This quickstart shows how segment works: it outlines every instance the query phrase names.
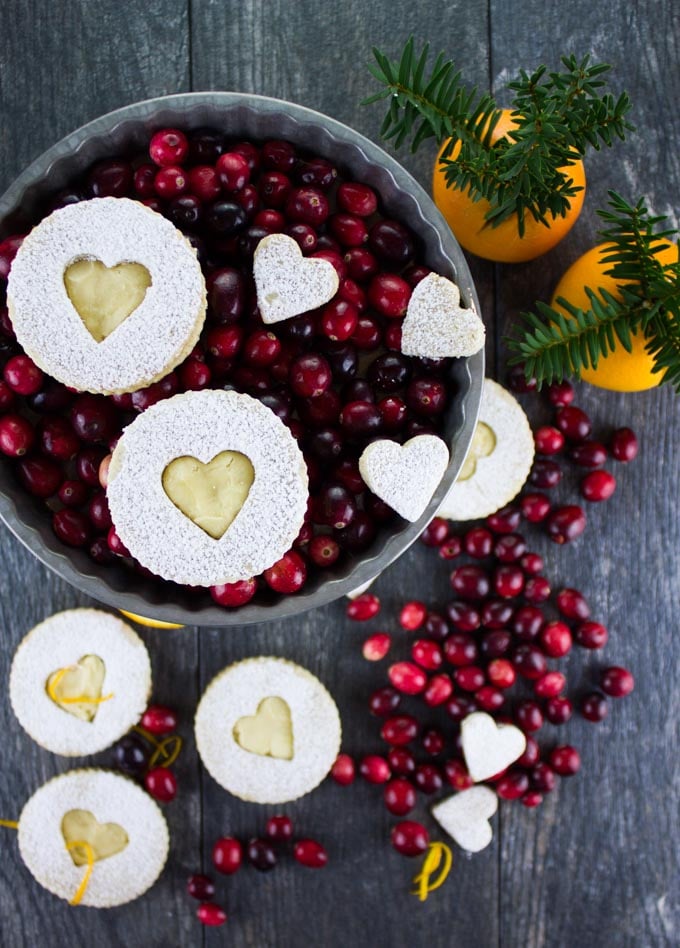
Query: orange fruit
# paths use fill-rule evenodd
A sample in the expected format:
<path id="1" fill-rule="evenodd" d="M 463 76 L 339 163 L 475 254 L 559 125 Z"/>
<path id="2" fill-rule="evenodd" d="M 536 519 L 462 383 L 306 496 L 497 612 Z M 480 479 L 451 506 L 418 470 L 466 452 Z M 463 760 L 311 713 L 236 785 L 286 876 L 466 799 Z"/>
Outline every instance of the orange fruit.
<path id="1" fill-rule="evenodd" d="M 598 387 L 610 390 L 628 392 L 647 390 L 660 385 L 662 373 L 652 373 L 653 359 L 645 350 L 645 340 L 641 332 L 632 336 L 632 350 L 629 354 L 618 342 L 616 349 L 600 360 L 596 369 L 590 368 L 582 370 L 580 378 Z M 617 282 L 610 276 L 605 275 L 605 270 L 613 265 L 602 263 L 602 255 L 612 247 L 602 244 L 593 248 L 575 261 L 562 277 L 554 291 L 552 303 L 553 307 L 564 310 L 556 304 L 556 299 L 561 296 L 577 308 L 590 308 L 590 303 L 585 290 L 586 286 L 596 290 L 602 288 L 616 296 Z M 664 266 L 678 260 L 678 246 L 665 242 L 656 255 Z"/>
<path id="2" fill-rule="evenodd" d="M 584 188 L 572 198 L 570 206 L 565 216 L 552 217 L 549 227 L 537 221 L 528 211 L 524 216 L 525 236 L 519 237 L 517 215 L 514 214 L 495 227 L 486 223 L 485 217 L 491 206 L 484 198 L 474 203 L 467 190 L 447 187 L 444 170 L 440 163 L 441 154 L 446 146 L 446 141 L 442 146 L 435 162 L 433 178 L 433 198 L 462 247 L 478 256 L 498 262 L 511 263 L 523 262 L 534 259 L 552 249 L 570 230 L 579 216 L 585 196 L 585 172 L 582 160 L 561 169 L 573 180 L 575 185 Z M 502 114 L 492 136 L 493 141 L 499 140 L 517 123 L 511 116 L 511 110 L 505 109 Z M 455 159 L 460 150 L 459 142 L 450 156 Z"/>
<path id="3" fill-rule="evenodd" d="M 182 624 L 173 623 L 160 620 L 150 619 L 140 615 L 120 609 L 119 612 L 124 616 L 143 626 L 164 629 L 172 629 L 183 628 Z"/>

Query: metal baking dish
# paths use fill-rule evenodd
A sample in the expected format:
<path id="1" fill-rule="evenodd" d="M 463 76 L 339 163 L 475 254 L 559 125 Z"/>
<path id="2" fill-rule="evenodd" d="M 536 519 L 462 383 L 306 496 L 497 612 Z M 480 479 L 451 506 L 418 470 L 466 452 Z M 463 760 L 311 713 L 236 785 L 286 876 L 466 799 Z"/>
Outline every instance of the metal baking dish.
<path id="1" fill-rule="evenodd" d="M 283 137 L 301 148 L 329 158 L 342 169 L 378 190 L 386 213 L 410 226 L 420 239 L 425 264 L 458 283 L 464 304 L 480 306 L 463 253 L 430 197 L 392 157 L 354 130 L 318 112 L 284 101 L 247 94 L 208 92 L 161 97 L 133 104 L 92 121 L 61 140 L 29 166 L 0 199 L 0 239 L 19 229 L 48 197 L 65 187 L 97 160 L 143 149 L 153 131 L 166 126 L 193 129 L 204 126 L 216 127 L 229 136 L 259 140 Z M 470 359 L 454 361 L 449 381 L 455 393 L 447 414 L 444 435 L 452 452 L 449 468 L 421 519 L 416 524 L 399 521 L 380 532 L 369 550 L 312 578 L 300 594 L 252 603 L 232 612 L 219 607 L 204 593 L 133 573 L 122 566 L 97 566 L 83 550 L 70 549 L 57 540 L 43 506 L 17 485 L 8 461 L 0 464 L 0 517 L 25 546 L 47 566 L 84 593 L 108 605 L 157 619 L 185 624 L 216 627 L 249 624 L 292 615 L 333 601 L 376 576 L 409 547 L 427 524 L 459 472 L 472 437 L 480 403 L 484 371 L 484 355 L 482 351 Z"/>

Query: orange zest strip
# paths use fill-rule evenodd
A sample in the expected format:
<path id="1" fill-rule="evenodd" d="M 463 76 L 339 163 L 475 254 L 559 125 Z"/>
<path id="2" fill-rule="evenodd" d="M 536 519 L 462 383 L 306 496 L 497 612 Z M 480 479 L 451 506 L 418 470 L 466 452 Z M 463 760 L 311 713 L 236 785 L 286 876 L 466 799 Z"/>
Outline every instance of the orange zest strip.
<path id="1" fill-rule="evenodd" d="M 17 829 L 19 825 L 18 821 L 0 819 L 0 826 L 6 827 L 8 828 Z"/>
<path id="2" fill-rule="evenodd" d="M 430 892 L 442 886 L 449 874 L 453 859 L 452 852 L 449 846 L 441 842 L 434 842 L 429 845 L 420 873 L 414 877 L 413 883 L 416 887 L 412 894 L 417 895 L 421 902 L 425 902 Z M 438 871 L 439 875 L 432 881 L 431 877 Z"/>
<path id="3" fill-rule="evenodd" d="M 152 754 L 149 761 L 149 767 L 161 766 L 166 768 L 172 765 L 178 757 L 182 747 L 182 738 L 178 735 L 171 735 L 158 743 L 155 750 Z"/>
<path id="4" fill-rule="evenodd" d="M 70 667 L 65 667 L 57 671 L 52 679 L 47 686 L 47 691 L 49 696 L 53 702 L 63 704 L 74 704 L 78 703 L 99 704 L 108 701 L 114 697 L 113 693 L 96 698 L 85 696 L 67 697 L 61 698 L 57 696 L 56 689 L 61 680 L 68 671 L 70 671 Z"/>
<path id="5" fill-rule="evenodd" d="M 155 736 L 145 729 L 138 725 L 134 725 L 131 729 L 139 734 L 144 738 L 156 748 L 160 747 L 162 742 L 158 740 Z"/>
<path id="6" fill-rule="evenodd" d="M 94 853 L 90 844 L 85 841 L 74 840 L 66 844 L 66 849 L 70 851 L 76 848 L 82 848 L 85 852 L 87 860 L 87 867 L 82 880 L 69 904 L 73 906 L 77 905 L 81 902 L 91 878 L 94 866 Z"/>

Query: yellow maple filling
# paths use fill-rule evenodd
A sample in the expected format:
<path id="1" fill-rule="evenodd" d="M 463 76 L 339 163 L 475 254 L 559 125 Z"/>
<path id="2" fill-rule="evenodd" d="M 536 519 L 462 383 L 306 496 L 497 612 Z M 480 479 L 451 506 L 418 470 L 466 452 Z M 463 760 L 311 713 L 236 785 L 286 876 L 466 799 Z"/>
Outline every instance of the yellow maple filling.
<path id="1" fill-rule="evenodd" d="M 165 493 L 177 508 L 214 539 L 220 539 L 235 519 L 246 500 L 255 476 L 253 465 L 245 455 L 232 451 L 223 451 L 206 464 L 190 456 L 178 457 L 165 467 L 162 477 L 162 482 Z"/>
<path id="2" fill-rule="evenodd" d="M 125 830 L 116 823 L 99 823 L 90 811 L 79 809 L 73 809 L 64 814 L 61 825 L 62 834 L 74 864 L 79 867 L 88 864 L 87 848 L 83 843 L 90 847 L 94 861 L 102 860 L 118 853 L 125 849 L 130 840 Z"/>
<path id="3" fill-rule="evenodd" d="M 255 715 L 243 717 L 237 721 L 233 731 L 236 742 L 245 750 L 259 755 L 288 760 L 293 759 L 293 733 L 291 716 L 289 706 L 282 698 L 272 696 L 262 700 L 259 704 Z"/>
<path id="4" fill-rule="evenodd" d="M 99 343 L 108 337 L 141 304 L 152 281 L 149 271 L 140 263 L 122 263 L 109 269 L 99 260 L 80 259 L 69 265 L 64 274 L 64 283 L 68 297 L 94 339 Z"/>
<path id="5" fill-rule="evenodd" d="M 469 451 L 458 478 L 460 482 L 468 479 L 473 476 L 476 470 L 477 463 L 479 459 L 490 456 L 496 448 L 496 437 L 494 432 L 488 425 L 483 422 L 478 422 L 474 433 Z"/>

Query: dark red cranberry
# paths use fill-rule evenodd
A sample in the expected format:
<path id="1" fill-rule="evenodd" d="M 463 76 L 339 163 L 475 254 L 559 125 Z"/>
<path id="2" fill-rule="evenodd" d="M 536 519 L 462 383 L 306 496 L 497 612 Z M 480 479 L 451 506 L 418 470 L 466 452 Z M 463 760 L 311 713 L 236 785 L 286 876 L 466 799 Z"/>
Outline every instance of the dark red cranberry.
<path id="1" fill-rule="evenodd" d="M 85 483 L 79 480 L 66 479 L 59 488 L 58 495 L 59 499 L 64 506 L 73 507 L 80 507 L 86 502 L 88 495 L 88 489 Z M 111 526 L 109 523 L 107 529 Z"/>
<path id="2" fill-rule="evenodd" d="M 477 690 L 474 694 L 475 700 L 477 705 L 480 710 L 488 712 L 494 712 L 499 710 L 505 702 L 505 698 L 501 691 L 494 687 L 486 685 Z"/>
<path id="3" fill-rule="evenodd" d="M 495 785 L 496 794 L 502 799 L 509 800 L 515 800 L 521 798 L 529 789 L 529 778 L 525 771 L 515 769 L 510 769 Z"/>
<path id="4" fill-rule="evenodd" d="M 422 736 L 422 746 L 424 751 L 431 756 L 437 756 L 443 752 L 445 744 L 444 734 L 436 728 L 431 728 Z"/>
<path id="5" fill-rule="evenodd" d="M 526 747 L 524 753 L 516 760 L 516 765 L 523 768 L 529 768 L 534 766 L 538 761 L 540 757 L 540 750 L 537 741 L 530 734 L 526 734 Z"/>
<path id="6" fill-rule="evenodd" d="M 579 771 L 581 764 L 580 756 L 576 748 L 569 745 L 561 745 L 554 748 L 550 753 L 549 762 L 552 769 L 560 776 L 570 776 L 575 774 Z"/>
<path id="7" fill-rule="evenodd" d="M 390 220 L 381 220 L 372 226 L 369 233 L 369 246 L 371 251 L 388 263 L 396 268 L 404 267 L 413 256 L 415 252 L 413 238 L 405 226 L 396 221 Z"/>
<path id="8" fill-rule="evenodd" d="M 264 578 L 268 586 L 276 592 L 283 594 L 292 594 L 298 592 L 306 582 L 307 571 L 304 559 L 296 552 L 291 550 L 272 566 L 263 573 Z"/>
<path id="9" fill-rule="evenodd" d="M 586 528 L 586 518 L 582 508 L 576 505 L 568 505 L 554 509 L 548 517 L 546 521 L 547 532 L 550 539 L 559 544 L 570 542 L 579 537 Z"/>
<path id="10" fill-rule="evenodd" d="M 608 704 L 605 696 L 596 691 L 587 695 L 583 700 L 580 707 L 581 713 L 584 718 L 589 721 L 595 723 L 602 721 L 607 716 L 608 710 Z"/>
<path id="11" fill-rule="evenodd" d="M 341 299 L 332 300 L 324 309 L 321 318 L 321 329 L 325 336 L 334 341 L 343 342 L 350 338 L 356 330 L 359 316 L 356 306 Z"/>
<path id="12" fill-rule="evenodd" d="M 368 249 L 361 247 L 356 247 L 348 250 L 344 257 L 348 273 L 351 278 L 360 282 L 365 282 L 377 273 L 378 269 L 378 263 L 374 255 Z"/>
<path id="13" fill-rule="evenodd" d="M 277 208 L 283 208 L 285 204 L 292 187 L 290 179 L 284 174 L 278 171 L 266 171 L 260 177 L 258 183 L 258 191 L 263 203 L 265 207 Z"/>
<path id="14" fill-rule="evenodd" d="M 454 600 L 447 604 L 447 616 L 453 627 L 459 631 L 466 632 L 474 631 L 480 627 L 481 623 L 481 617 L 480 612 L 477 608 L 466 602 Z"/>
<path id="15" fill-rule="evenodd" d="M 418 764 L 416 768 L 413 778 L 416 787 L 424 793 L 428 795 L 435 793 L 443 787 L 443 778 L 439 767 L 433 764 Z"/>
<path id="16" fill-rule="evenodd" d="M 549 765 L 540 760 L 531 771 L 530 778 L 532 789 L 541 793 L 547 793 L 553 791 L 557 782 L 557 778 L 555 773 Z"/>
<path id="17" fill-rule="evenodd" d="M 76 472 L 79 479 L 89 486 L 94 487 L 100 486 L 99 477 L 99 468 L 106 454 L 105 450 L 101 448 L 88 447 L 80 451 L 76 458 Z"/>
<path id="18" fill-rule="evenodd" d="M 402 388 L 408 381 L 410 374 L 410 368 L 406 358 L 397 353 L 388 352 L 378 357 L 372 362 L 367 371 L 367 377 L 370 383 L 378 390 L 387 392 Z"/>
<path id="19" fill-rule="evenodd" d="M 232 201 L 218 200 L 205 205 L 204 216 L 205 224 L 212 233 L 222 238 L 227 238 L 237 235 L 247 226 L 247 213 L 241 205 Z"/>
<path id="20" fill-rule="evenodd" d="M 360 314 L 366 309 L 367 303 L 366 293 L 355 281 L 349 278 L 345 278 L 340 283 L 338 291 L 338 298 L 352 304 Z"/>
<path id="21" fill-rule="evenodd" d="M 514 598 L 520 595 L 525 585 L 525 577 L 523 572 L 518 566 L 510 565 L 501 565 L 494 570 L 493 579 L 493 587 L 496 594 L 502 598 Z"/>
<path id="22" fill-rule="evenodd" d="M 519 561 L 525 553 L 527 549 L 526 542 L 522 536 L 518 534 L 506 534 L 497 538 L 493 547 L 493 552 L 497 559 L 502 563 L 513 563 Z"/>
<path id="23" fill-rule="evenodd" d="M 295 842 L 293 850 L 294 859 L 304 867 L 316 869 L 322 868 L 328 863 L 328 856 L 326 850 L 316 841 L 312 839 L 302 839 Z"/>
<path id="24" fill-rule="evenodd" d="M 568 405 L 558 408 L 556 415 L 556 424 L 558 428 L 570 441 L 577 442 L 585 441 L 590 435 L 592 430 L 592 422 L 586 413 L 581 409 L 572 405 Z"/>
<path id="25" fill-rule="evenodd" d="M 160 198 L 171 199 L 178 197 L 187 190 L 189 183 L 188 177 L 186 172 L 183 168 L 176 166 L 162 167 L 157 173 L 154 179 L 154 187 L 157 194 Z"/>
<path id="26" fill-rule="evenodd" d="M 112 403 L 103 397 L 87 394 L 83 394 L 78 397 L 73 404 L 70 413 L 70 420 L 76 434 L 83 442 L 92 443 L 107 442 L 118 432 L 118 415 Z"/>
<path id="27" fill-rule="evenodd" d="M 108 532 L 107 537 L 107 541 L 110 551 L 118 556 L 129 557 L 130 555 L 129 551 L 120 538 L 113 527 L 111 527 Z"/>
<path id="28" fill-rule="evenodd" d="M 349 551 L 354 553 L 360 552 L 368 547 L 374 540 L 376 533 L 376 527 L 374 522 L 368 514 L 360 510 L 352 520 L 351 524 L 340 532 L 337 537 L 342 546 Z"/>
<path id="29" fill-rule="evenodd" d="M 393 322 L 385 327 L 384 340 L 385 345 L 388 349 L 395 350 L 401 350 L 402 334 L 402 328 L 401 323 Z"/>
<path id="30" fill-rule="evenodd" d="M 520 802 L 527 808 L 535 808 L 542 804 L 543 800 L 543 796 L 539 793 L 535 791 L 529 791 L 523 795 Z"/>
<path id="31" fill-rule="evenodd" d="M 344 406 L 340 415 L 340 422 L 342 427 L 351 437 L 362 440 L 380 432 L 382 425 L 382 419 L 379 409 L 369 401 L 363 400 L 351 401 Z"/>
<path id="32" fill-rule="evenodd" d="M 540 650 L 531 644 L 521 644 L 515 649 L 512 659 L 517 670 L 521 676 L 527 679 L 532 680 L 539 678 L 547 671 L 547 665 L 546 658 Z"/>
<path id="33" fill-rule="evenodd" d="M 604 445 L 592 440 L 587 440 L 573 446 L 570 452 L 570 457 L 578 466 L 591 469 L 596 469 L 601 467 L 607 460 L 607 451 Z"/>
<path id="34" fill-rule="evenodd" d="M 175 798 L 177 794 L 177 780 L 173 772 L 168 767 L 158 766 L 148 770 L 144 777 L 144 787 L 151 797 L 161 802 L 172 802 Z"/>
<path id="35" fill-rule="evenodd" d="M 519 703 L 515 711 L 515 720 L 517 724 L 523 731 L 531 733 L 538 731 L 543 725 L 544 721 L 543 714 L 540 707 L 536 702 L 526 700 Z"/>
<path id="36" fill-rule="evenodd" d="M 465 600 L 478 601 L 482 600 L 488 596 L 491 586 L 488 574 L 478 566 L 466 565 L 454 569 L 450 577 L 451 588 Z"/>
<path id="37" fill-rule="evenodd" d="M 542 557 L 535 553 L 530 552 L 521 557 L 520 564 L 525 573 L 533 577 L 540 573 L 544 567 L 544 562 Z"/>
<path id="38" fill-rule="evenodd" d="M 391 775 L 389 766 L 385 758 L 377 755 L 367 755 L 360 761 L 359 771 L 366 781 L 373 784 L 380 784 L 385 783 L 389 780 Z"/>
<path id="39" fill-rule="evenodd" d="M 130 193 L 133 183 L 133 174 L 131 166 L 126 162 L 115 160 L 108 160 L 97 163 L 91 170 L 88 177 L 88 183 L 90 192 L 93 197 L 115 197 L 120 198 L 125 197 Z"/>
<path id="40" fill-rule="evenodd" d="M 135 777 L 140 776 L 146 770 L 150 756 L 148 746 L 137 734 L 127 734 L 112 747 L 112 758 L 113 764 L 118 770 Z"/>
<path id="41" fill-rule="evenodd" d="M 551 503 L 549 499 L 546 495 L 539 492 L 531 492 L 522 496 L 520 500 L 520 506 L 521 512 L 525 519 L 531 523 L 537 523 L 543 521 L 551 510 Z"/>
<path id="42" fill-rule="evenodd" d="M 323 190 L 327 190 L 331 188 L 337 178 L 337 170 L 328 160 L 321 158 L 312 158 L 308 160 L 299 162 L 295 170 L 296 179 L 300 184 L 309 186 L 318 187 Z"/>
<path id="43" fill-rule="evenodd" d="M 446 703 L 446 709 L 448 714 L 454 722 L 460 722 L 469 714 L 476 710 L 476 704 L 471 697 L 459 695 L 455 695 Z"/>
<path id="44" fill-rule="evenodd" d="M 393 688 L 388 685 L 378 689 L 372 693 L 369 699 L 369 709 L 372 714 L 378 717 L 385 717 L 397 710 L 403 697 Z M 384 657 L 385 652 L 379 657 Z"/>
<path id="45" fill-rule="evenodd" d="M 266 823 L 265 832 L 268 838 L 275 841 L 284 842 L 292 839 L 293 833 L 293 824 L 291 819 L 286 815 L 276 815 L 269 818 Z"/>
<path id="46" fill-rule="evenodd" d="M 527 378 L 524 365 L 517 365 L 512 367 L 508 373 L 507 379 L 508 387 L 515 393 L 523 394 L 537 390 L 537 380 L 533 377 Z"/>
<path id="47" fill-rule="evenodd" d="M 427 416 L 434 416 L 440 414 L 446 406 L 447 400 L 447 392 L 444 383 L 435 379 L 419 379 L 412 382 L 407 389 L 405 399 L 408 406 L 417 414 Z"/>
<path id="48" fill-rule="evenodd" d="M 529 477 L 529 483 L 536 487 L 544 489 L 550 489 L 556 486 L 562 480 L 562 469 L 558 463 L 548 458 L 537 458 L 534 462 Z"/>
<path id="49" fill-rule="evenodd" d="M 68 461 L 75 456 L 80 446 L 80 440 L 67 420 L 60 416 L 46 418 L 38 427 L 38 436 L 41 450 L 50 457 L 62 461 Z"/>
<path id="50" fill-rule="evenodd" d="M 308 554 L 311 561 L 316 565 L 323 568 L 333 565 L 337 560 L 340 554 L 340 548 L 338 544 L 332 537 L 325 535 L 317 535 L 310 540 L 308 548 Z"/>
<path id="51" fill-rule="evenodd" d="M 201 874 L 195 874 L 189 877 L 187 884 L 187 891 L 190 896 L 200 901 L 205 901 L 213 897 L 215 893 L 215 887 L 213 882 L 208 876 Z"/>
<path id="52" fill-rule="evenodd" d="M 571 588 L 562 588 L 556 595 L 556 604 L 559 612 L 566 618 L 584 620 L 589 618 L 591 613 L 587 602 L 584 597 L 578 590 Z"/>
<path id="53" fill-rule="evenodd" d="M 456 536 L 451 536 L 439 546 L 438 554 L 440 558 L 447 561 L 455 559 L 460 556 L 462 549 L 460 538 Z"/>
<path id="54" fill-rule="evenodd" d="M 140 722 L 141 726 L 146 730 L 155 735 L 164 735 L 173 732 L 177 727 L 178 722 L 177 715 L 172 709 L 165 706 L 157 705 L 151 705 L 145 711 Z"/>
<path id="55" fill-rule="evenodd" d="M 237 152 L 226 152 L 219 157 L 216 163 L 216 170 L 222 187 L 229 192 L 237 192 L 243 190 L 250 180 L 250 168 L 249 163 L 245 156 Z"/>
<path id="56" fill-rule="evenodd" d="M 4 367 L 3 376 L 5 382 L 14 393 L 27 396 L 37 393 L 42 386 L 44 377 L 42 372 L 29 357 L 23 354 L 19 354 L 10 358 Z"/>
<path id="57" fill-rule="evenodd" d="M 316 522 L 341 530 L 349 525 L 357 512 L 356 502 L 350 492 L 345 488 L 339 485 L 329 484 L 324 487 L 315 499 L 314 510 L 314 517 Z"/>
<path id="58" fill-rule="evenodd" d="M 544 602 L 549 598 L 551 590 L 549 582 L 545 577 L 538 575 L 533 575 L 526 582 L 524 590 L 524 598 L 531 604 L 538 605 Z"/>
<path id="59" fill-rule="evenodd" d="M 492 553 L 494 539 L 493 535 L 490 531 L 483 527 L 474 527 L 467 531 L 463 537 L 463 548 L 468 555 L 477 559 L 482 559 L 487 557 Z"/>
<path id="60" fill-rule="evenodd" d="M 458 791 L 468 789 L 473 785 L 473 780 L 469 775 L 463 761 L 459 759 L 449 759 L 444 765 L 444 774 L 447 781 L 452 787 Z"/>
<path id="61" fill-rule="evenodd" d="M 37 497 L 46 498 L 53 495 L 58 490 L 62 476 L 62 471 L 59 465 L 50 459 L 39 457 L 22 457 L 18 465 L 18 473 L 23 486 L 32 494 Z"/>
<path id="62" fill-rule="evenodd" d="M 405 316 L 412 290 L 408 283 L 397 275 L 388 273 L 380 273 L 373 277 L 368 290 L 368 300 L 371 306 L 379 313 L 390 318 L 400 318 Z"/>
<path id="63" fill-rule="evenodd" d="M 599 623 L 591 621 L 586 621 L 578 625 L 574 633 L 575 640 L 579 646 L 590 649 L 598 649 L 604 647 L 608 639 L 608 632 L 605 626 Z"/>
<path id="64" fill-rule="evenodd" d="M 454 674 L 454 679 L 459 688 L 467 692 L 476 692 L 484 685 L 485 677 L 482 669 L 473 665 L 457 668 Z"/>
<path id="65" fill-rule="evenodd" d="M 534 433 L 534 437 L 537 453 L 541 455 L 553 455 L 557 454 L 563 449 L 565 442 L 565 438 L 561 431 L 551 426 L 540 426 Z"/>
<path id="66" fill-rule="evenodd" d="M 294 223 L 302 223 L 318 228 L 324 223 L 329 214 L 329 203 L 324 193 L 316 188 L 304 187 L 295 189 L 289 194 L 285 207 L 285 212 L 289 220 Z"/>
<path id="67" fill-rule="evenodd" d="M 444 641 L 449 634 L 449 628 L 448 624 L 443 616 L 434 612 L 429 612 L 425 621 L 424 627 L 424 631 L 427 636 L 438 641 Z"/>
<path id="68" fill-rule="evenodd" d="M 335 425 L 338 420 L 342 404 L 341 399 L 335 391 L 331 389 L 315 397 L 298 401 L 297 405 L 298 413 L 303 423 L 309 427 L 323 427 Z"/>
<path id="69" fill-rule="evenodd" d="M 356 247 L 363 246 L 368 239 L 368 231 L 365 221 L 359 217 L 350 214 L 342 213 L 335 213 L 330 217 L 329 222 L 330 231 L 342 247 Z"/>
<path id="70" fill-rule="evenodd" d="M 87 517 L 79 511 L 67 508 L 55 512 L 52 520 L 54 532 L 63 543 L 75 547 L 83 547 L 87 545 L 91 537 L 91 529 Z"/>
<path id="71" fill-rule="evenodd" d="M 333 373 L 335 380 L 341 382 L 350 379 L 356 374 L 358 366 L 358 357 L 356 348 L 352 345 L 348 343 L 342 344 L 336 343 L 332 343 L 324 347 L 325 354 L 332 368 Z"/>
<path id="72" fill-rule="evenodd" d="M 556 407 L 560 407 L 568 405 L 573 401 L 575 393 L 573 386 L 567 379 L 563 381 L 551 383 L 547 388 L 547 394 L 549 402 Z"/>
<path id="73" fill-rule="evenodd" d="M 239 270 L 232 267 L 224 267 L 213 272 L 208 281 L 208 300 L 211 316 L 216 322 L 225 323 L 231 323 L 240 319 L 244 311 L 246 294 L 243 277 Z"/>
<path id="74" fill-rule="evenodd" d="M 383 793 L 385 805 L 389 812 L 394 815 L 403 816 L 412 811 L 416 803 L 416 792 L 411 782 L 403 777 L 399 777 L 389 781 L 385 786 Z"/>
<path id="75" fill-rule="evenodd" d="M 463 667 L 473 665 L 478 656 L 478 651 L 476 643 L 472 636 L 464 632 L 455 632 L 448 637 L 444 644 L 444 654 L 448 663 L 456 667 Z"/>
<path id="76" fill-rule="evenodd" d="M 612 473 L 602 470 L 596 470 L 588 474 L 581 480 L 580 487 L 581 494 L 588 502 L 601 502 L 609 499 L 615 491 L 616 487 L 616 479 Z"/>
<path id="77" fill-rule="evenodd" d="M 264 143 L 261 150 L 263 167 L 267 168 L 271 168 L 282 171 L 288 172 L 293 170 L 297 158 L 295 148 L 291 143 L 284 140 L 271 140 Z"/>
<path id="78" fill-rule="evenodd" d="M 187 172 L 190 192 L 201 201 L 206 202 L 212 201 L 219 196 L 221 189 L 220 181 L 217 172 L 214 167 L 207 165 L 201 165 L 191 169 Z"/>
<path id="79" fill-rule="evenodd" d="M 489 659 L 498 658 L 507 654 L 512 643 L 511 635 L 507 630 L 502 629 L 488 631 L 483 637 L 480 644 L 480 649 L 483 655 Z"/>
<path id="80" fill-rule="evenodd" d="M 264 872 L 272 870 L 276 866 L 277 858 L 276 853 L 271 843 L 263 839 L 253 838 L 248 841 L 246 852 L 246 857 L 248 861 L 253 867 L 259 871 Z"/>
<path id="81" fill-rule="evenodd" d="M 569 627 L 561 621 L 555 620 L 545 624 L 542 629 L 540 635 L 541 646 L 547 655 L 553 657 L 561 657 L 567 654 L 571 650 L 572 644 L 572 636 Z"/>
<path id="82" fill-rule="evenodd" d="M 521 641 L 528 642 L 534 641 L 537 638 L 545 620 L 542 611 L 534 606 L 528 605 L 524 605 L 515 612 L 512 624 L 512 629 L 514 633 Z"/>
<path id="83" fill-rule="evenodd" d="M 94 527 L 98 531 L 108 531 L 112 524 L 106 493 L 102 490 L 91 499 L 87 509 L 88 516 Z"/>
<path id="84" fill-rule="evenodd" d="M 486 523 L 491 530 L 497 534 L 505 534 L 516 533 L 520 525 L 521 519 L 520 509 L 512 505 L 508 505 L 486 518 Z"/>
<path id="85" fill-rule="evenodd" d="M 441 517 L 434 517 L 420 535 L 420 540 L 425 546 L 432 547 L 438 547 L 449 538 L 450 530 L 450 526 L 449 521 Z"/>
<path id="86" fill-rule="evenodd" d="M 566 723 L 571 717 L 573 713 L 573 706 L 571 701 L 567 698 L 563 696 L 557 696 L 548 699 L 545 704 L 545 715 L 549 722 L 555 725 L 560 725 Z"/>
<path id="87" fill-rule="evenodd" d="M 629 462 L 635 459 L 638 453 L 638 441 L 636 435 L 630 428 L 625 427 L 614 430 L 610 443 L 610 449 L 613 457 L 622 462 Z"/>
<path id="88" fill-rule="evenodd" d="M 509 625 L 514 615 L 514 607 L 506 601 L 493 599 L 495 600 L 489 600 L 482 606 L 481 619 L 482 626 L 486 629 L 502 629 Z"/>
<path id="89" fill-rule="evenodd" d="M 388 752 L 387 759 L 392 774 L 400 776 L 408 776 L 414 773 L 416 765 L 414 755 L 404 747 L 391 747 Z"/>
<path id="90" fill-rule="evenodd" d="M 613 666 L 603 670 L 601 674 L 600 683 L 602 690 L 611 697 L 618 698 L 626 696 L 632 692 L 634 688 L 634 678 L 631 672 L 624 668 L 619 666 Z"/>
<path id="91" fill-rule="evenodd" d="M 13 235 L 0 242 L 0 279 L 7 280 L 12 262 L 24 239 L 24 236 Z"/>
<path id="92" fill-rule="evenodd" d="M 8 385 L 2 380 L 0 380 L 0 413 L 4 414 L 9 412 L 15 402 L 15 398 L 14 394 Z"/>
<path id="93" fill-rule="evenodd" d="M 381 329 L 380 325 L 376 319 L 369 315 L 364 314 L 357 319 L 357 324 L 353 333 L 351 339 L 356 348 L 362 351 L 373 351 L 379 347 L 381 340 Z"/>

